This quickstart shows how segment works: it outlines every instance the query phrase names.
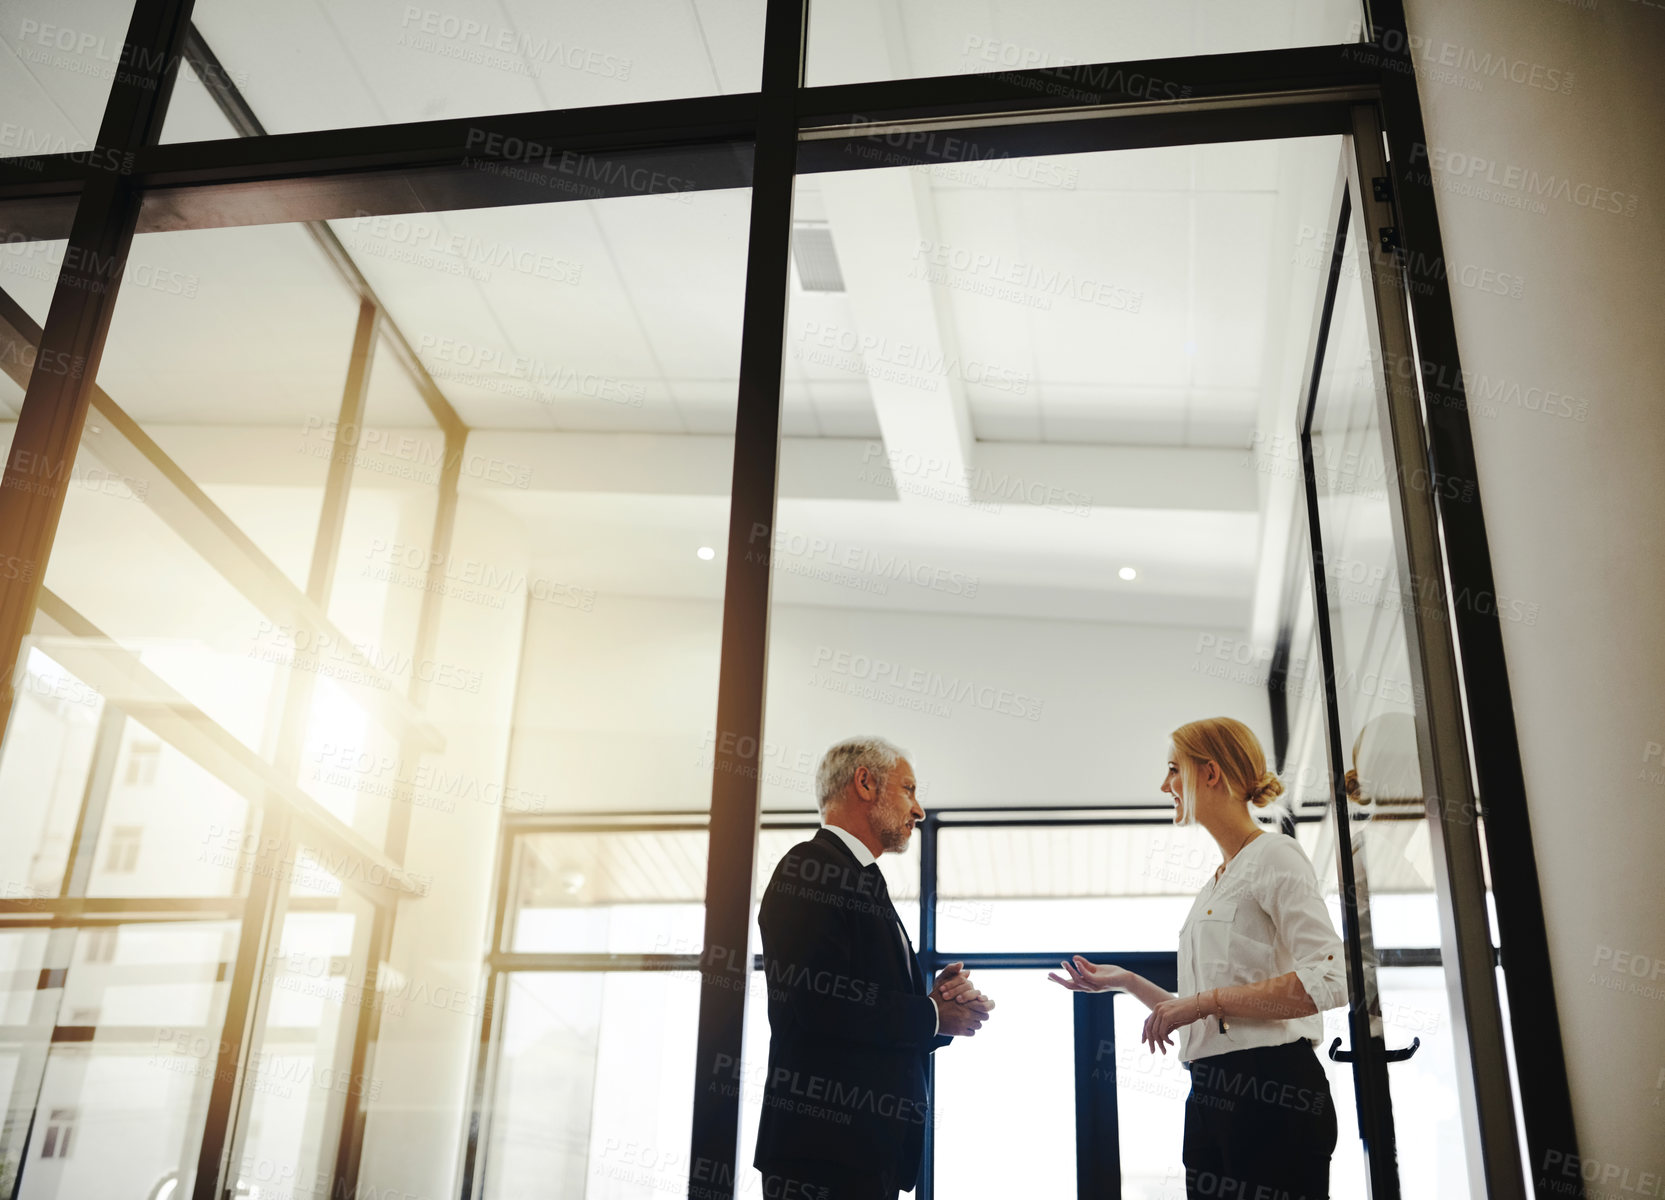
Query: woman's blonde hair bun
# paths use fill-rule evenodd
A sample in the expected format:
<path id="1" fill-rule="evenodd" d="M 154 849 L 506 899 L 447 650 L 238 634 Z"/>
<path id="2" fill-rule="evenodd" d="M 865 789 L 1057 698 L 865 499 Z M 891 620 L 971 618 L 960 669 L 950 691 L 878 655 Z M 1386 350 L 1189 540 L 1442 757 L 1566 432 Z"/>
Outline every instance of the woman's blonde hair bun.
<path id="1" fill-rule="evenodd" d="M 1246 800 L 1258 807 L 1264 807 L 1284 792 L 1284 786 L 1280 778 L 1268 769 L 1261 776 L 1257 783 L 1246 792 Z"/>

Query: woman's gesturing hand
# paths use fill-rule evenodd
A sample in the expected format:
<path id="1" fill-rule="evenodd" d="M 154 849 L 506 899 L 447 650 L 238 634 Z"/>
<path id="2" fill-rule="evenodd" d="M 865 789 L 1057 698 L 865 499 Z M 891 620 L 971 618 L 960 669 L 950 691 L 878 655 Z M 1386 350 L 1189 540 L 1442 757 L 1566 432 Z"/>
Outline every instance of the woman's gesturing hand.
<path id="1" fill-rule="evenodd" d="M 1159 1050 L 1165 1055 L 1167 1046 L 1171 1045 L 1170 1034 L 1179 1027 L 1193 1022 L 1203 1015 L 1196 996 L 1174 997 L 1160 1003 L 1151 1010 L 1142 1030 L 1141 1039 L 1153 1053 Z"/>
<path id="2" fill-rule="evenodd" d="M 1072 959 L 1060 963 L 1067 975 L 1061 976 L 1055 972 L 1049 973 L 1048 978 L 1072 991 L 1099 992 L 1124 987 L 1129 974 L 1125 969 L 1109 964 L 1100 965 L 1091 963 L 1079 954 Z"/>

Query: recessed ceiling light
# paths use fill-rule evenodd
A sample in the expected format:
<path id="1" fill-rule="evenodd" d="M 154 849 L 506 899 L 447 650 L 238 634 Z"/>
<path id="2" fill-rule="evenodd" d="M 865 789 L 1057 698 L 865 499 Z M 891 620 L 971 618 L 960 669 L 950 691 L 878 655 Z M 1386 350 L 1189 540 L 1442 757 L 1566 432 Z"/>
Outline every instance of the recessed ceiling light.
<path id="1" fill-rule="evenodd" d="M 715 558 L 715 551 L 712 547 L 706 546 L 700 546 L 697 551 L 697 556 L 702 560 L 709 561 Z"/>
<path id="2" fill-rule="evenodd" d="M 1128 566 L 1125 566 L 1119 569 L 1118 574 L 1121 579 L 1126 581 L 1130 581 L 1136 578 L 1138 573 L 1136 569 Z"/>

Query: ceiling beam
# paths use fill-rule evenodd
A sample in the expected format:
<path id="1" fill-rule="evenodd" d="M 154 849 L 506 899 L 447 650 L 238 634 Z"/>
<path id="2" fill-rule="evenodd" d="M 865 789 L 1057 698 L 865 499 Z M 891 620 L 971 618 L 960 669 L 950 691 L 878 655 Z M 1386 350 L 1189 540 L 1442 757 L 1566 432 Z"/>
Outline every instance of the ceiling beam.
<path id="1" fill-rule="evenodd" d="M 969 502 L 968 473 L 975 439 L 959 370 L 959 349 L 941 298 L 926 272 L 910 269 L 921 264 L 920 248 L 937 242 L 935 211 L 928 181 L 913 169 L 833 174 L 822 179 L 820 187 L 851 312 L 850 343 L 858 347 L 885 448 L 884 468 L 903 503 Z"/>

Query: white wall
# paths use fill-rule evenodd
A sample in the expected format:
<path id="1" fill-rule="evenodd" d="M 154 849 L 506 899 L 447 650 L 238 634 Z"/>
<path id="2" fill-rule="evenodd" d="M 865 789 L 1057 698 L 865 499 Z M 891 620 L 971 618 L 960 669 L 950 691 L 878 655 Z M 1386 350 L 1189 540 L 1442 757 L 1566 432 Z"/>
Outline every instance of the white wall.
<path id="1" fill-rule="evenodd" d="M 1504 622 L 1503 631 L 1580 1143 L 1596 1195 L 1656 1194 L 1665 1171 L 1665 912 L 1659 884 L 1665 839 L 1665 629 L 1658 596 L 1665 579 L 1665 338 L 1660 337 L 1665 285 L 1665 6 L 1642 0 L 1452 4 L 1413 0 L 1407 5 L 1428 136 L 1437 196 L 1463 367 L 1506 385 L 1494 415 L 1471 414 L 1498 593 L 1539 606 L 1536 623 Z M 1464 268 L 1508 274 L 1504 295 L 1462 284 Z M 1529 410 L 1532 386 L 1569 395 L 1576 402 Z M 1470 171 L 1493 195 L 1463 194 L 1450 185 Z M 1558 1163 L 1549 1163 L 1550 1181 L 1571 1182 Z M 1542 212 L 1508 205 L 1522 199 L 1542 201 Z M 1533 198 L 1529 171 L 1549 193 Z"/>
<path id="2" fill-rule="evenodd" d="M 1197 629 L 777 605 L 771 620 L 764 807 L 811 808 L 814 766 L 825 747 L 843 736 L 870 731 L 890 737 L 913 752 L 926 806 L 1156 802 L 1169 731 L 1187 719 L 1223 713 L 1241 716 L 1269 737 L 1264 672 L 1216 657 L 1244 634 L 1236 629 Z M 705 809 L 710 802 L 720 623 L 718 602 L 627 597 L 600 593 L 587 608 L 535 602 L 530 609 L 510 771 L 511 786 L 548 796 L 554 810 Z"/>
<path id="3" fill-rule="evenodd" d="M 1187 720 L 1224 713 L 1240 716 L 1270 738 L 1264 672 L 1247 682 L 1204 675 L 1217 643 L 1243 637 L 1243 631 L 1060 621 L 879 613 L 853 609 L 787 608 L 776 610 L 771 630 L 767 740 L 775 750 L 765 793 L 765 804 L 814 803 L 809 787 L 816 759 L 830 742 L 855 733 L 875 731 L 909 749 L 929 807 L 1159 802 L 1170 730 Z M 798 778 L 807 782 L 801 793 L 791 789 Z"/>

